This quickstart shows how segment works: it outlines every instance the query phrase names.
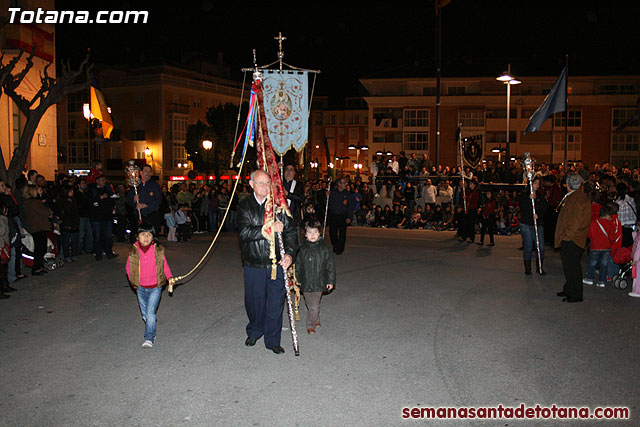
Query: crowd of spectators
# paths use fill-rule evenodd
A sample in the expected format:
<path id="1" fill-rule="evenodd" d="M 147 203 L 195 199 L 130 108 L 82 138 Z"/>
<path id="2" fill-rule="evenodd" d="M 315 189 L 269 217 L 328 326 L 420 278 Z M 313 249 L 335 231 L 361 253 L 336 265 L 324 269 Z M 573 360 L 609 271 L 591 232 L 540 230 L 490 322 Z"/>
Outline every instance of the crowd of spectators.
<path id="1" fill-rule="evenodd" d="M 477 185 L 480 195 L 474 227 L 478 233 L 485 230 L 488 234 L 510 235 L 519 232 L 520 218 L 520 194 L 529 190 L 524 179 L 524 171 L 520 161 L 516 161 L 507 166 L 490 160 L 479 164 L 476 168 L 465 167 L 463 180 L 459 168 L 432 164 L 427 155 L 406 157 L 401 151 L 400 156 L 374 156 L 370 174 L 347 178 L 347 187 L 354 197 L 355 212 L 352 224 L 375 227 L 436 230 L 459 230 L 464 216 L 463 185 L 465 196 L 469 191 L 469 185 Z M 567 191 L 565 181 L 567 175 L 577 173 L 585 180 L 584 190 L 594 201 L 603 205 L 608 202 L 628 198 L 638 201 L 640 186 L 640 168 L 632 169 L 626 164 L 619 169 L 608 163 L 596 164 L 591 168 L 581 162 L 574 162 L 566 168 L 561 164 L 535 163 L 535 171 L 542 183 L 538 191 L 546 200 L 549 208 L 541 220 L 545 227 L 545 243 L 552 246 L 558 206 Z M 326 198 L 327 183 L 323 180 L 311 179 L 305 183 L 305 213 L 323 220 Z"/>
<path id="2" fill-rule="evenodd" d="M 464 200 L 471 186 L 477 187 L 480 195 L 472 225 L 476 231 L 489 234 L 493 244 L 493 234 L 510 235 L 519 231 L 520 217 L 520 194 L 528 188 L 524 183 L 522 165 L 517 161 L 507 166 L 489 160 L 473 168 L 465 166 L 463 180 L 459 168 L 433 164 L 427 155 L 406 157 L 402 152 L 399 156 L 374 156 L 370 174 L 347 178 L 347 188 L 353 197 L 354 215 L 350 224 L 371 227 L 435 230 L 456 230 L 459 235 L 465 219 L 469 217 Z M 22 253 L 32 253 L 33 260 L 32 275 L 44 275 L 47 271 L 42 261 L 49 248 L 47 242 L 53 240 L 59 256 L 67 262 L 75 262 L 81 254 L 91 254 L 99 261 L 104 253 L 108 259 L 116 256 L 111 247 L 113 238 L 119 242 L 129 241 L 132 227 L 137 221 L 136 208 L 127 202 L 128 188 L 124 185 L 112 186 L 95 167 L 86 179 L 60 174 L 51 182 L 33 170 L 18 178 L 12 185 L 0 180 L 0 246 L 2 250 L 1 297 L 13 289 L 9 284 L 25 277 Z M 192 234 L 216 233 L 229 206 L 224 231 L 234 231 L 236 227 L 235 211 L 239 202 L 252 193 L 250 187 L 242 182 L 235 197 L 230 201 L 231 182 L 197 184 L 184 182 L 171 185 L 163 184 L 160 210 L 163 220 L 158 234 L 170 240 L 188 241 Z M 608 202 L 629 200 L 634 207 L 640 206 L 640 168 L 616 167 L 607 163 L 589 166 L 576 161 L 566 169 L 561 165 L 538 163 L 534 167 L 542 182 L 539 191 L 547 201 L 548 208 L 543 219 L 546 244 L 551 246 L 557 217 L 556 210 L 566 192 L 565 179 L 568 174 L 577 173 L 585 180 L 584 189 L 594 204 L 604 205 Z M 314 217 L 324 222 L 328 183 L 325 179 L 309 179 L 304 182 L 303 219 Z M 624 208 L 619 214 L 622 224 L 635 222 L 635 212 Z"/>

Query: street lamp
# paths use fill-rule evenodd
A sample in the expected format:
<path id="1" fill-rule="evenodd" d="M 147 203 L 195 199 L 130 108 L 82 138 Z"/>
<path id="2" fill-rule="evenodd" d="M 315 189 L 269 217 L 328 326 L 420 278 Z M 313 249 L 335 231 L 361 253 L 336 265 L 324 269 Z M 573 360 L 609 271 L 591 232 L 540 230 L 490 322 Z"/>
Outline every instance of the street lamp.
<path id="1" fill-rule="evenodd" d="M 90 104 L 88 103 L 84 103 L 83 106 L 83 115 L 86 120 L 87 120 L 88 124 L 88 150 L 89 164 L 90 166 L 92 161 L 91 150 L 91 120 L 93 117 L 93 115 L 90 110 Z"/>
<path id="2" fill-rule="evenodd" d="M 153 154 L 150 148 L 147 145 L 144 150 L 145 156 L 147 156 L 151 157 L 151 167 L 153 171 L 153 165 L 154 161 L 153 158 Z"/>
<path id="3" fill-rule="evenodd" d="M 508 64 L 508 69 L 504 73 L 495 79 L 500 81 L 507 85 L 507 100 L 506 131 L 506 158 L 509 159 L 510 157 L 510 121 L 510 109 L 511 85 L 516 85 L 521 83 L 521 81 L 514 77 L 511 73 L 510 64 Z"/>
<path id="4" fill-rule="evenodd" d="M 365 151 L 369 149 L 370 148 L 366 145 L 360 145 L 350 144 L 347 148 L 351 150 L 355 149 L 356 151 L 356 165 L 359 165 L 359 158 L 360 152 L 361 150 Z M 360 167 L 356 167 L 356 170 L 359 176 L 360 170 L 362 166 L 361 164 Z"/>
<path id="5" fill-rule="evenodd" d="M 335 157 L 335 159 L 340 161 L 340 174 L 343 175 L 344 173 L 343 163 L 345 159 L 346 160 L 350 158 L 347 156 L 343 156 L 341 157 Z"/>
<path id="6" fill-rule="evenodd" d="M 210 149 L 214 146 L 212 141 L 207 139 L 202 141 L 202 145 L 205 150 L 206 154 L 206 179 L 207 185 L 209 182 L 209 153 Z"/>
<path id="7" fill-rule="evenodd" d="M 311 161 L 310 164 L 310 166 L 311 168 L 316 170 L 316 179 L 319 179 L 319 171 L 318 166 L 319 168 L 319 164 L 316 157 L 315 161 Z"/>

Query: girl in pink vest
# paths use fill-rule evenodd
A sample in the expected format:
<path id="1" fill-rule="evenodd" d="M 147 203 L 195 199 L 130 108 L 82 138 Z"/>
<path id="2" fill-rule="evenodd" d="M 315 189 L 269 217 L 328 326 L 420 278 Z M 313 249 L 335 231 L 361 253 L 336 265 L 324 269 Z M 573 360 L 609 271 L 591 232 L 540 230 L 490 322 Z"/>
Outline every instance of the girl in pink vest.
<path id="1" fill-rule="evenodd" d="M 132 286 L 136 291 L 140 309 L 145 326 L 144 341 L 141 347 L 152 348 L 156 335 L 156 313 L 160 300 L 163 288 L 168 282 L 172 275 L 164 254 L 164 248 L 158 243 L 154 241 L 154 227 L 147 223 L 142 223 L 138 228 L 138 238 L 130 250 L 126 265 L 127 275 Z"/>

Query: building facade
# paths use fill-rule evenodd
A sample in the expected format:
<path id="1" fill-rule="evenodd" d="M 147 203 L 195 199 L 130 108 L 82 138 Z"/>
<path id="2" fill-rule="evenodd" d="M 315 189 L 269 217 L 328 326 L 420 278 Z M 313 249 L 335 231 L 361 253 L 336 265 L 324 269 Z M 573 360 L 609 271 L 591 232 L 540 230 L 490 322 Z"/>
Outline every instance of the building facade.
<path id="1" fill-rule="evenodd" d="M 32 67 L 16 91 L 30 101 L 41 87 L 40 77 L 46 67 L 50 65 L 47 71 L 50 76 L 56 77 L 54 28 L 54 24 L 34 24 L 6 24 L 0 31 L 0 45 L 4 56 L 3 63 L 7 65 L 23 48 L 26 52 L 16 66 L 13 74 L 19 74 L 27 64 L 28 53 L 36 46 Z M 35 169 L 49 180 L 54 178 L 58 164 L 57 135 L 57 108 L 54 104 L 46 112 L 40 121 L 31 143 L 25 167 L 27 169 Z M 0 96 L 0 146 L 7 168 L 18 145 L 27 118 L 6 93 Z M 27 0 L 19 4 L 24 9 L 35 10 L 40 7 L 46 10 L 53 10 L 53 0 Z M 0 1 L 3 16 L 7 15 L 9 7 L 15 6 L 13 1 Z"/>
<path id="2" fill-rule="evenodd" d="M 639 167 L 640 128 L 637 123 L 620 131 L 615 129 L 638 113 L 638 96 L 640 92 L 640 76 L 568 76 L 568 160 L 581 160 L 591 166 L 595 163 L 610 162 L 618 167 L 626 163 L 633 167 Z M 386 79 L 360 79 L 369 94 L 365 99 L 368 105 L 368 129 L 369 157 L 378 150 L 390 151 L 397 155 L 402 149 L 407 154 L 428 152 L 432 160 L 436 158 L 436 103 L 434 78 L 390 78 Z M 439 158 L 439 164 L 454 166 L 459 164 L 459 151 L 455 132 L 460 123 L 463 137 L 482 135 L 484 159 L 497 160 L 499 154 L 504 155 L 507 142 L 507 93 L 505 84 L 491 77 L 471 77 L 467 78 L 443 78 L 441 92 Z M 519 157 L 529 151 L 538 162 L 562 163 L 565 155 L 565 114 L 558 113 L 546 120 L 538 132 L 523 134 L 531 116 L 555 83 L 557 76 L 542 77 L 521 77 L 522 83 L 511 87 L 509 122 L 510 156 Z"/>
<path id="3" fill-rule="evenodd" d="M 176 65 L 162 64 L 153 66 L 134 68 L 116 67 L 104 69 L 97 74 L 98 82 L 107 102 L 111 108 L 114 127 L 110 139 L 95 138 L 90 141 L 88 121 L 83 117 L 82 104 L 88 102 L 88 93 L 71 95 L 60 109 L 59 122 L 61 137 L 61 170 L 86 170 L 89 166 L 91 159 L 98 158 L 103 160 L 106 174 L 111 180 L 122 181 L 124 167 L 130 158 L 152 166 L 153 173 L 160 181 L 165 182 L 176 176 L 185 176 L 191 167 L 184 147 L 188 126 L 201 121 L 206 123 L 206 113 L 209 108 L 228 103 L 239 105 L 241 90 L 240 84 L 207 73 L 184 68 Z"/>
<path id="4" fill-rule="evenodd" d="M 314 97 L 311 112 L 309 128 L 308 160 L 318 164 L 316 174 L 323 177 L 328 170 L 326 157 L 325 138 L 329 148 L 330 156 L 330 162 L 338 175 L 345 174 L 353 175 L 359 172 L 367 172 L 370 158 L 364 150 L 351 149 L 347 148 L 351 145 L 356 147 L 366 145 L 369 138 L 368 112 L 366 104 L 362 98 L 347 98 L 343 108 L 337 109 L 329 109 L 327 97 Z M 362 164 L 362 170 L 353 167 L 358 163 Z"/>

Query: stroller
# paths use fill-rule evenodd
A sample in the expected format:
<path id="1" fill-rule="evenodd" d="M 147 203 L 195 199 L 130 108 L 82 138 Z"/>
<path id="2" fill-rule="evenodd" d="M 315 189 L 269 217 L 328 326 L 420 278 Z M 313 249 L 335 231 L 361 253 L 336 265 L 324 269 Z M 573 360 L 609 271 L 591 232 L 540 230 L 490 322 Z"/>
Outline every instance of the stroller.
<path id="1" fill-rule="evenodd" d="M 614 262 L 620 266 L 619 273 L 612 275 L 612 282 L 615 288 L 622 290 L 624 290 L 631 285 L 633 280 L 632 275 L 631 247 L 622 247 L 612 252 L 612 258 Z"/>
<path id="2" fill-rule="evenodd" d="M 55 243 L 56 241 L 56 235 L 52 232 L 47 232 L 47 248 L 44 257 L 43 267 L 50 271 L 52 271 L 63 266 L 64 264 L 64 260 L 58 256 L 58 249 Z M 32 268 L 34 263 L 34 244 L 33 237 L 25 229 L 20 229 L 24 237 L 21 240 L 23 246 L 22 257 L 23 264 L 28 267 Z"/>

